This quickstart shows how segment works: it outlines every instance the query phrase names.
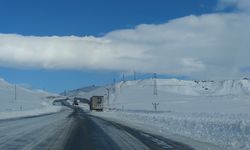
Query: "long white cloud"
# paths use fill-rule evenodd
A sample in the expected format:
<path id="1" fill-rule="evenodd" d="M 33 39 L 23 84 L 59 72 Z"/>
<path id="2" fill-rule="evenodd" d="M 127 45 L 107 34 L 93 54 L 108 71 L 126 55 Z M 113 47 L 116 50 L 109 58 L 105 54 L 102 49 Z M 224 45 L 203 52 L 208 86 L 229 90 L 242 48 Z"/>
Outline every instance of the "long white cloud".
<path id="1" fill-rule="evenodd" d="M 248 68 L 250 65 L 250 59 L 247 57 L 250 56 L 250 15 L 247 8 L 242 5 L 248 3 L 244 0 L 236 1 L 231 0 L 227 1 L 221 0 L 219 4 L 221 8 L 230 4 L 242 9 L 234 13 L 221 13 L 207 14 L 199 16 L 192 15 L 172 20 L 166 23 L 157 25 L 151 24 L 145 24 L 139 25 L 132 29 L 117 30 L 106 34 L 102 37 L 86 36 L 82 37 L 70 36 L 59 37 L 59 36 L 42 37 L 36 36 L 24 36 L 16 34 L 0 34 L 0 66 L 23 67 L 28 67 L 52 69 L 92 69 L 115 70 L 134 70 L 144 72 L 154 72 L 183 75 L 187 75 L 202 78 L 211 78 L 240 77 L 244 75 L 240 70 L 242 68 Z"/>

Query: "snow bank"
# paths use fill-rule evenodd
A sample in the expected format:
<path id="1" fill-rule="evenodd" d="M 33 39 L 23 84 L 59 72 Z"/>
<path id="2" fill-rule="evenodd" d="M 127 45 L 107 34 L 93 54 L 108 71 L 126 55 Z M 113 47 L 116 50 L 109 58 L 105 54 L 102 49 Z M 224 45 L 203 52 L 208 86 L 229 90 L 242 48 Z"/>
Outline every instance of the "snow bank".
<path id="1" fill-rule="evenodd" d="M 250 80 L 246 79 L 240 80 L 206 81 L 197 81 L 170 79 L 157 79 L 157 87 L 158 95 L 153 95 L 154 79 L 148 79 L 146 80 L 142 80 L 121 82 L 111 87 L 110 100 L 110 106 L 105 105 L 111 110 L 121 110 L 94 114 L 103 117 L 114 119 L 119 122 L 130 122 L 130 124 L 137 124 L 141 125 L 141 128 L 150 128 L 156 132 L 160 131 L 164 132 L 164 135 L 173 134 L 191 138 L 198 141 L 211 143 L 223 148 L 230 149 L 241 149 L 245 150 L 250 149 Z M 152 102 L 159 102 L 158 113 L 153 112 Z"/>
<path id="2" fill-rule="evenodd" d="M 180 135 L 174 140 L 178 140 L 182 137 L 187 137 L 190 139 L 204 143 L 210 143 L 207 145 L 215 145 L 222 149 L 241 149 L 246 150 L 250 149 L 250 79 L 234 80 L 210 81 L 199 81 L 168 79 L 157 79 L 157 95 L 153 95 L 154 87 L 154 79 L 147 79 L 143 80 L 121 82 L 104 87 L 99 87 L 93 90 L 87 91 L 77 91 L 73 94 L 81 95 L 81 97 L 89 98 L 92 95 L 105 95 L 106 100 L 105 105 L 109 110 L 117 110 L 101 113 L 93 113 L 91 114 L 103 117 L 130 125 L 138 125 L 140 129 L 144 128 L 158 134 L 168 137 L 172 134 Z M 152 102 L 158 102 L 159 104 L 157 113 L 153 112 Z M 109 105 L 107 105 L 107 92 L 106 88 L 110 88 Z M 192 146 L 196 144 L 187 142 L 185 143 Z M 197 148 L 198 149 L 210 149 L 205 147 Z M 209 148 L 214 150 L 216 148 Z"/>
<path id="3" fill-rule="evenodd" d="M 63 108 L 56 106 L 52 106 L 53 99 L 52 97 L 58 96 L 55 94 L 49 93 L 42 90 L 35 90 L 27 89 L 23 87 L 6 82 L 4 79 L 0 79 L 0 119 L 4 119 L 21 117 L 28 116 L 34 116 L 44 114 L 52 113 L 60 111 Z"/>
<path id="4" fill-rule="evenodd" d="M 212 143 L 224 148 L 229 149 L 239 149 L 246 150 L 250 149 L 250 115 L 244 114 L 228 114 L 210 113 L 212 114 L 204 113 L 192 113 L 188 114 L 172 112 L 159 112 L 135 111 L 111 111 L 113 112 L 97 113 L 91 113 L 95 115 L 118 121 L 126 122 L 126 123 L 135 125 L 136 124 L 140 125 L 142 129 L 150 128 L 161 133 L 163 136 L 168 137 L 169 133 L 192 138 L 192 139 L 207 143 L 207 142 Z M 190 143 L 186 143 L 188 144 L 193 145 Z"/>
<path id="5" fill-rule="evenodd" d="M 67 108 L 60 106 L 46 106 L 48 107 L 44 107 L 36 109 L 29 110 L 23 111 L 16 111 L 4 112 L 0 112 L 0 120 L 5 119 L 9 119 L 25 117 L 36 116 L 48 114 L 59 112 Z"/>

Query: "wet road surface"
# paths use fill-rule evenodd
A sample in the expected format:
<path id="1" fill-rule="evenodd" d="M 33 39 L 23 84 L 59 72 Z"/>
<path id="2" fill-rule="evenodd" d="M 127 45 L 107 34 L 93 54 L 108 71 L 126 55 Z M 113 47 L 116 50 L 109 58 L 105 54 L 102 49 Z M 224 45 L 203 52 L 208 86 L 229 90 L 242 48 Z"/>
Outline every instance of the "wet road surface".
<path id="1" fill-rule="evenodd" d="M 77 108 L 75 111 L 64 111 L 59 113 L 35 117 L 31 117 L 8 120 L 0 120 L 0 150 L 20 150 L 18 149 L 27 150 L 49 150 L 47 149 L 56 150 L 131 150 L 146 150 L 150 149 L 157 150 L 188 150 L 193 149 L 186 145 L 158 136 L 149 134 L 129 127 L 92 116 Z"/>

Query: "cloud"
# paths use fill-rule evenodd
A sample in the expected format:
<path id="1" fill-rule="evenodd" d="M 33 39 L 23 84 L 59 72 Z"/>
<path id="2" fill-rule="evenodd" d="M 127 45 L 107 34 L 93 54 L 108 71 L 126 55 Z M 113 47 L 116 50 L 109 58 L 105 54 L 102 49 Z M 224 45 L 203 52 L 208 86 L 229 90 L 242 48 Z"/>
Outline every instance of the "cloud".
<path id="1" fill-rule="evenodd" d="M 244 0 L 240 0 L 241 2 L 230 0 L 231 3 L 242 9 L 242 12 L 204 14 L 205 15 L 197 16 L 192 15 L 171 20 L 163 24 L 141 24 L 132 29 L 116 30 L 106 34 L 102 37 L 86 36 L 79 37 L 75 36 L 50 36 L 46 37 L 32 36 L 25 36 L 17 34 L 0 34 L 0 66 L 17 67 L 21 68 L 24 67 L 54 69 L 93 69 L 127 71 L 132 70 L 139 72 L 154 72 L 175 75 L 183 75 L 195 78 L 230 78 L 241 77 L 248 74 L 241 69 L 249 66 L 250 62 L 249 55 L 250 57 L 250 15 L 247 10 L 250 6 L 246 5 L 243 9 L 243 4 L 249 4 Z M 221 0 L 220 5 L 227 1 Z"/>
<path id="2" fill-rule="evenodd" d="M 138 65 L 142 64 L 141 60 L 136 58 L 141 56 L 141 48 L 136 48 L 135 46 L 131 45 L 115 43 L 111 40 L 107 38 L 98 38 L 91 36 L 80 37 L 72 36 L 59 37 L 57 36 L 46 37 L 30 36 L 25 36 L 14 34 L 0 34 L 0 65 L 4 66 L 25 67 L 35 67 L 50 69 L 83 69 L 87 68 L 94 69 L 114 69 L 118 70 L 129 69 L 128 65 L 131 64 L 137 63 Z M 132 53 L 126 49 L 134 49 Z"/>
<path id="3" fill-rule="evenodd" d="M 241 11 L 250 12 L 250 1 L 248 0 L 219 0 L 219 2 L 217 6 L 217 9 L 220 10 L 226 9 L 229 8 L 235 8 Z"/>

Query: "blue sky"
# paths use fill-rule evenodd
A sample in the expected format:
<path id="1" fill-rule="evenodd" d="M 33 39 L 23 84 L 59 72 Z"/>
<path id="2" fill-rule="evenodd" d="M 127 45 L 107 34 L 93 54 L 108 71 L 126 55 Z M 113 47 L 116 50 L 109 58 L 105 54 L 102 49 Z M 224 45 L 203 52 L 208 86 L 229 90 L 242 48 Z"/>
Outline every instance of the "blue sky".
<path id="1" fill-rule="evenodd" d="M 171 19 L 193 14 L 200 14 L 212 12 L 216 4 L 216 0 L 190 0 L 186 1 L 180 0 L 134 0 L 78 0 L 32 0 L 7 0 L 3 1 L 1 0 L 0 10 L 1 26 L 1 33 L 16 33 L 24 35 L 79 35 L 89 35 L 100 36 L 116 29 L 130 28 L 140 24 L 163 23 Z"/>
<path id="2" fill-rule="evenodd" d="M 101 40 L 103 36 L 109 40 L 118 35 L 109 32 L 127 29 L 134 29 L 141 24 L 145 24 L 160 25 L 177 18 L 181 18 L 190 15 L 199 16 L 203 14 L 217 13 L 216 7 L 219 1 L 215 0 L 128 0 L 43 0 L 1 0 L 0 11 L 0 18 L 1 24 L 0 33 L 5 35 L 14 34 L 30 38 L 35 37 L 58 36 L 69 36 L 73 35 L 79 37 L 88 36 L 85 38 Z M 67 90 L 94 84 L 101 85 L 112 82 L 115 77 L 117 81 L 121 79 L 121 75 L 127 68 L 119 70 L 101 66 L 94 66 L 94 69 L 88 66 L 77 68 L 71 67 L 61 67 L 57 68 L 43 67 L 39 67 L 31 65 L 27 65 L 11 64 L 12 60 L 0 60 L 0 77 L 1 77 L 12 83 L 32 85 L 33 88 L 38 88 L 45 89 L 52 92 L 61 92 Z M 188 58 L 183 59 L 183 63 L 192 67 L 196 67 L 201 70 L 204 68 L 202 63 L 198 59 Z M 174 75 L 160 72 L 159 74 L 165 74 L 160 77 L 172 77 L 187 78 L 186 73 L 174 73 Z M 148 77 L 151 75 L 142 73 L 140 78 Z M 146 70 L 143 72 L 152 72 Z"/>

